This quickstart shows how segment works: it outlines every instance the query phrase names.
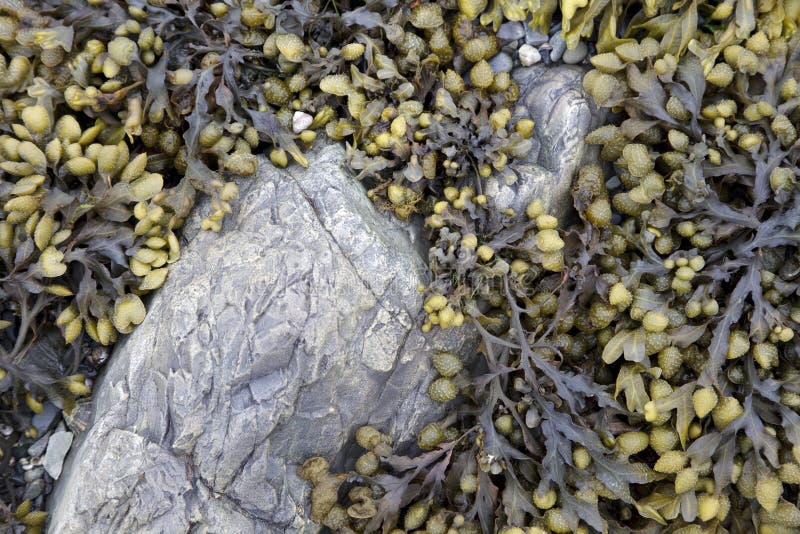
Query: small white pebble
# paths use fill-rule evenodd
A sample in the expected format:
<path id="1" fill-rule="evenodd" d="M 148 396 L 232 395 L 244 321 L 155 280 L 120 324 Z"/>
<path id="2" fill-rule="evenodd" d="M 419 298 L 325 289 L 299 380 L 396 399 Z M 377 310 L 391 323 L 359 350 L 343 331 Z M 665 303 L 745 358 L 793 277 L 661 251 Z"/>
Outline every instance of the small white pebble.
<path id="1" fill-rule="evenodd" d="M 518 56 L 520 61 L 523 66 L 529 66 L 533 65 L 537 63 L 541 60 L 541 55 L 539 51 L 534 47 L 528 44 L 524 44 L 519 48 L 518 52 Z"/>
<path id="2" fill-rule="evenodd" d="M 292 126 L 294 134 L 298 134 L 305 130 L 310 126 L 313 121 L 313 117 L 305 112 L 296 111 L 293 116 Z"/>

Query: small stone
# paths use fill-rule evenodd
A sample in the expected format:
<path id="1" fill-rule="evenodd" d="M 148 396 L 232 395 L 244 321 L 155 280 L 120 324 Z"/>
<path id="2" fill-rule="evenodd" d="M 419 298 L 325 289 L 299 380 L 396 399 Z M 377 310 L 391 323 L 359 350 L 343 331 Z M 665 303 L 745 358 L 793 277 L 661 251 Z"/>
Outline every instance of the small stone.
<path id="1" fill-rule="evenodd" d="M 524 24 L 522 22 L 514 21 L 509 21 L 502 24 L 497 33 L 497 38 L 510 41 L 521 39 L 526 35 Z"/>
<path id="2" fill-rule="evenodd" d="M 301 111 L 296 111 L 293 116 L 292 126 L 294 134 L 298 134 L 307 129 L 311 125 L 313 121 L 313 117 L 309 114 Z"/>
<path id="3" fill-rule="evenodd" d="M 45 483 L 42 479 L 38 479 L 31 482 L 26 488 L 23 497 L 24 500 L 33 500 L 42 495 L 45 489 Z"/>
<path id="4" fill-rule="evenodd" d="M 536 47 L 540 46 L 548 42 L 548 36 L 542 33 L 537 30 L 532 29 L 529 24 L 525 24 L 525 43 L 530 45 Z"/>
<path id="5" fill-rule="evenodd" d="M 584 60 L 586 56 L 588 51 L 588 47 L 584 41 L 579 41 L 574 49 L 566 50 L 563 54 L 563 59 L 564 63 L 571 64 L 575 64 L 579 63 Z"/>
<path id="6" fill-rule="evenodd" d="M 39 439 L 31 445 L 28 449 L 28 454 L 32 457 L 37 457 L 41 455 L 45 452 L 48 443 L 49 437 L 49 433 Z"/>
<path id="7" fill-rule="evenodd" d="M 510 55 L 504 52 L 500 52 L 488 61 L 489 65 L 491 66 L 492 70 L 495 74 L 501 72 L 510 72 L 513 67 L 513 60 Z"/>
<path id="8" fill-rule="evenodd" d="M 42 478 L 44 474 L 44 467 L 36 467 L 28 471 L 26 471 L 23 476 L 26 483 L 29 483 Z"/>
<path id="9" fill-rule="evenodd" d="M 523 66 L 530 66 L 535 64 L 541 61 L 541 54 L 535 47 L 528 44 L 525 44 L 520 47 L 518 51 L 518 55 L 520 62 Z"/>
<path id="10" fill-rule="evenodd" d="M 551 37 L 549 42 L 551 47 L 550 56 L 550 60 L 554 62 L 559 61 L 562 57 L 566 50 L 566 43 L 562 37 L 561 37 L 560 32 L 555 34 Z"/>
<path id="11" fill-rule="evenodd" d="M 43 464 L 44 468 L 53 479 L 58 479 L 61 474 L 65 457 L 71 446 L 73 439 L 73 434 L 70 432 L 56 432 L 50 438 L 44 460 Z"/>
<path id="12" fill-rule="evenodd" d="M 49 401 L 44 403 L 42 412 L 33 416 L 32 420 L 32 424 L 40 434 L 42 434 L 47 431 L 60 413 L 60 410 Z"/>

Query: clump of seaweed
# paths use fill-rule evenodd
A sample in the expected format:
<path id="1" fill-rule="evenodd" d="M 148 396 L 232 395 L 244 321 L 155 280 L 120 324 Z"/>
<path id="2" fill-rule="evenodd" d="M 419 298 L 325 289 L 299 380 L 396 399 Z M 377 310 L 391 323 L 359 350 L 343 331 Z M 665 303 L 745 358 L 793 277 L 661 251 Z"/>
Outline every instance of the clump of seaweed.
<path id="1" fill-rule="evenodd" d="M 71 422 L 111 344 L 146 319 L 144 296 L 165 282 L 170 264 L 180 259 L 179 233 L 200 191 L 212 198 L 202 229 L 219 232 L 239 193 L 233 178 L 256 175 L 261 152 L 276 166 L 307 165 L 305 154 L 321 136 L 345 142 L 348 164 L 378 206 L 404 219 L 420 213 L 430 234 L 432 283 L 425 290 L 423 331 L 471 325 L 482 334 L 482 365 L 466 370 L 459 354 L 441 353 L 431 356 L 437 374 L 427 388 L 433 402 L 452 403 L 450 415 L 419 430 L 416 458 L 397 454 L 390 437 L 371 427 L 358 428 L 355 439 L 363 451 L 348 474 L 333 474 L 324 458 L 311 458 L 299 471 L 312 485 L 311 519 L 340 532 L 683 532 L 792 532 L 800 527 L 800 388 L 795 330 L 800 322 L 798 283 L 797 106 L 800 101 L 796 2 L 645 2 L 492 0 L 283 2 L 39 1 L 34 8 L 13 0 L 0 0 L 0 420 L 0 463 L 14 469 L 12 452 L 38 437 L 31 416 L 53 402 Z M 528 153 L 535 124 L 515 110 L 520 89 L 507 71 L 495 71 L 490 60 L 507 44 L 505 24 L 521 22 L 548 33 L 556 21 L 568 46 L 590 39 L 594 52 L 583 86 L 611 120 L 586 138 L 600 149 L 601 162 L 583 167 L 575 178 L 574 204 L 581 221 L 566 228 L 536 200 L 522 213 L 498 209 L 482 185 L 491 174 L 504 178 L 510 161 Z M 47 516 L 13 487 L 3 488 L 0 521 L 16 529 L 41 530 Z"/>

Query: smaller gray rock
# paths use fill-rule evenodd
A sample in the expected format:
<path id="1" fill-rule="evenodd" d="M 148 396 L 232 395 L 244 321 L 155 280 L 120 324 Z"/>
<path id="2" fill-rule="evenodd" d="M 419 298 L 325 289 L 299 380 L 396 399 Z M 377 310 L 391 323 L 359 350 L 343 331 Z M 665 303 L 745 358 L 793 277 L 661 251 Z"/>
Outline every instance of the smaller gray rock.
<path id="1" fill-rule="evenodd" d="M 559 61 L 562 57 L 566 50 L 566 43 L 559 33 L 554 34 L 550 39 L 549 43 L 551 48 L 550 55 L 550 60 L 554 62 Z"/>
<path id="2" fill-rule="evenodd" d="M 491 66 L 494 73 L 505 72 L 511 72 L 513 65 L 513 60 L 511 56 L 505 52 L 500 52 L 489 60 L 489 65 Z"/>
<path id="3" fill-rule="evenodd" d="M 535 47 L 528 44 L 525 44 L 520 47 L 518 51 L 518 55 L 520 62 L 523 66 L 530 66 L 535 64 L 541 61 L 541 54 Z"/>
<path id="4" fill-rule="evenodd" d="M 42 478 L 44 474 L 44 467 L 36 467 L 28 471 L 25 472 L 23 477 L 25 482 L 29 483 Z"/>
<path id="5" fill-rule="evenodd" d="M 42 495 L 45 489 L 45 482 L 40 479 L 33 481 L 27 486 L 23 496 L 23 500 L 33 500 Z"/>
<path id="6" fill-rule="evenodd" d="M 65 457 L 71 446 L 73 439 L 73 433 L 60 431 L 53 434 L 50 438 L 43 462 L 43 467 L 53 479 L 58 479 L 61 474 Z"/>
<path id="7" fill-rule="evenodd" d="M 525 25 L 522 22 L 514 21 L 510 21 L 501 25 L 497 33 L 497 38 L 510 41 L 521 39 L 526 35 Z"/>
<path id="8" fill-rule="evenodd" d="M 563 59 L 564 63 L 569 64 L 575 64 L 579 63 L 584 60 L 586 56 L 588 51 L 588 47 L 584 41 L 579 41 L 574 49 L 570 49 L 566 50 L 563 54 Z"/>
<path id="9" fill-rule="evenodd" d="M 45 452 L 48 442 L 50 434 L 46 434 L 31 445 L 28 449 L 28 454 L 32 457 L 37 457 L 41 455 Z"/>
<path id="10" fill-rule="evenodd" d="M 514 113 L 527 116 L 535 121 L 534 139 L 539 143 L 525 159 L 519 159 L 508 166 L 525 175 L 528 171 L 520 165 L 535 163 L 555 174 L 553 181 L 543 181 L 548 186 L 544 193 L 536 193 L 543 199 L 554 199 L 548 210 L 564 221 L 572 215 L 572 182 L 576 169 L 585 162 L 596 161 L 597 156 L 584 141 L 585 136 L 594 128 L 599 120 L 593 113 L 593 108 L 583 91 L 581 81 L 585 70 L 579 66 L 565 65 L 549 67 L 541 64 L 526 68 L 518 68 L 512 77 L 520 86 L 519 106 Z"/>
<path id="11" fill-rule="evenodd" d="M 535 47 L 540 46 L 548 42 L 548 36 L 542 33 L 537 30 L 532 29 L 529 24 L 524 24 L 525 28 L 525 43 Z"/>
<path id="12" fill-rule="evenodd" d="M 43 411 L 40 413 L 33 416 L 32 420 L 32 424 L 40 434 L 42 434 L 47 431 L 60 413 L 60 410 L 54 405 L 48 401 L 43 404 Z"/>

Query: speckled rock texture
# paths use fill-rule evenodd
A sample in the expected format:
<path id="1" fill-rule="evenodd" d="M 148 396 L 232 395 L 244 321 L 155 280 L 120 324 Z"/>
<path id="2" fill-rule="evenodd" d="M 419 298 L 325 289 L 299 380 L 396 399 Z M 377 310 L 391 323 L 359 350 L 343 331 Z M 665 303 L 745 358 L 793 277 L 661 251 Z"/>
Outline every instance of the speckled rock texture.
<path id="1" fill-rule="evenodd" d="M 323 455 L 342 468 L 356 428 L 370 422 L 402 443 L 410 441 L 421 426 L 443 415 L 444 407 L 431 405 L 425 389 L 434 377 L 429 356 L 440 348 L 472 355 L 478 337 L 469 327 L 424 335 L 419 330 L 422 300 L 416 286 L 426 282 L 425 246 L 413 225 L 402 225 L 376 210 L 360 185 L 342 169 L 343 148 L 325 144 L 310 154 L 308 171 L 295 166 L 279 171 L 264 161 L 257 176 L 242 181 L 234 212 L 219 234 L 198 231 L 198 221 L 211 210 L 205 201 L 185 227 L 183 258 L 173 266 L 165 286 L 149 301 L 147 320 L 118 346 L 94 392 L 94 414 L 90 428 L 74 443 L 50 503 L 52 533 L 117 532 L 182 532 L 293 533 L 319 530 L 305 517 L 309 489 L 296 474 L 296 466 L 312 455 Z M 514 165 L 515 183 L 488 183 L 489 193 L 518 209 L 539 196 L 561 215 L 569 213 L 572 174 L 587 153 L 581 141 L 594 117 L 580 88 L 580 69 L 568 67 L 549 69 L 533 67 L 517 72 L 525 103 L 536 122 L 537 143 L 529 158 Z"/>

